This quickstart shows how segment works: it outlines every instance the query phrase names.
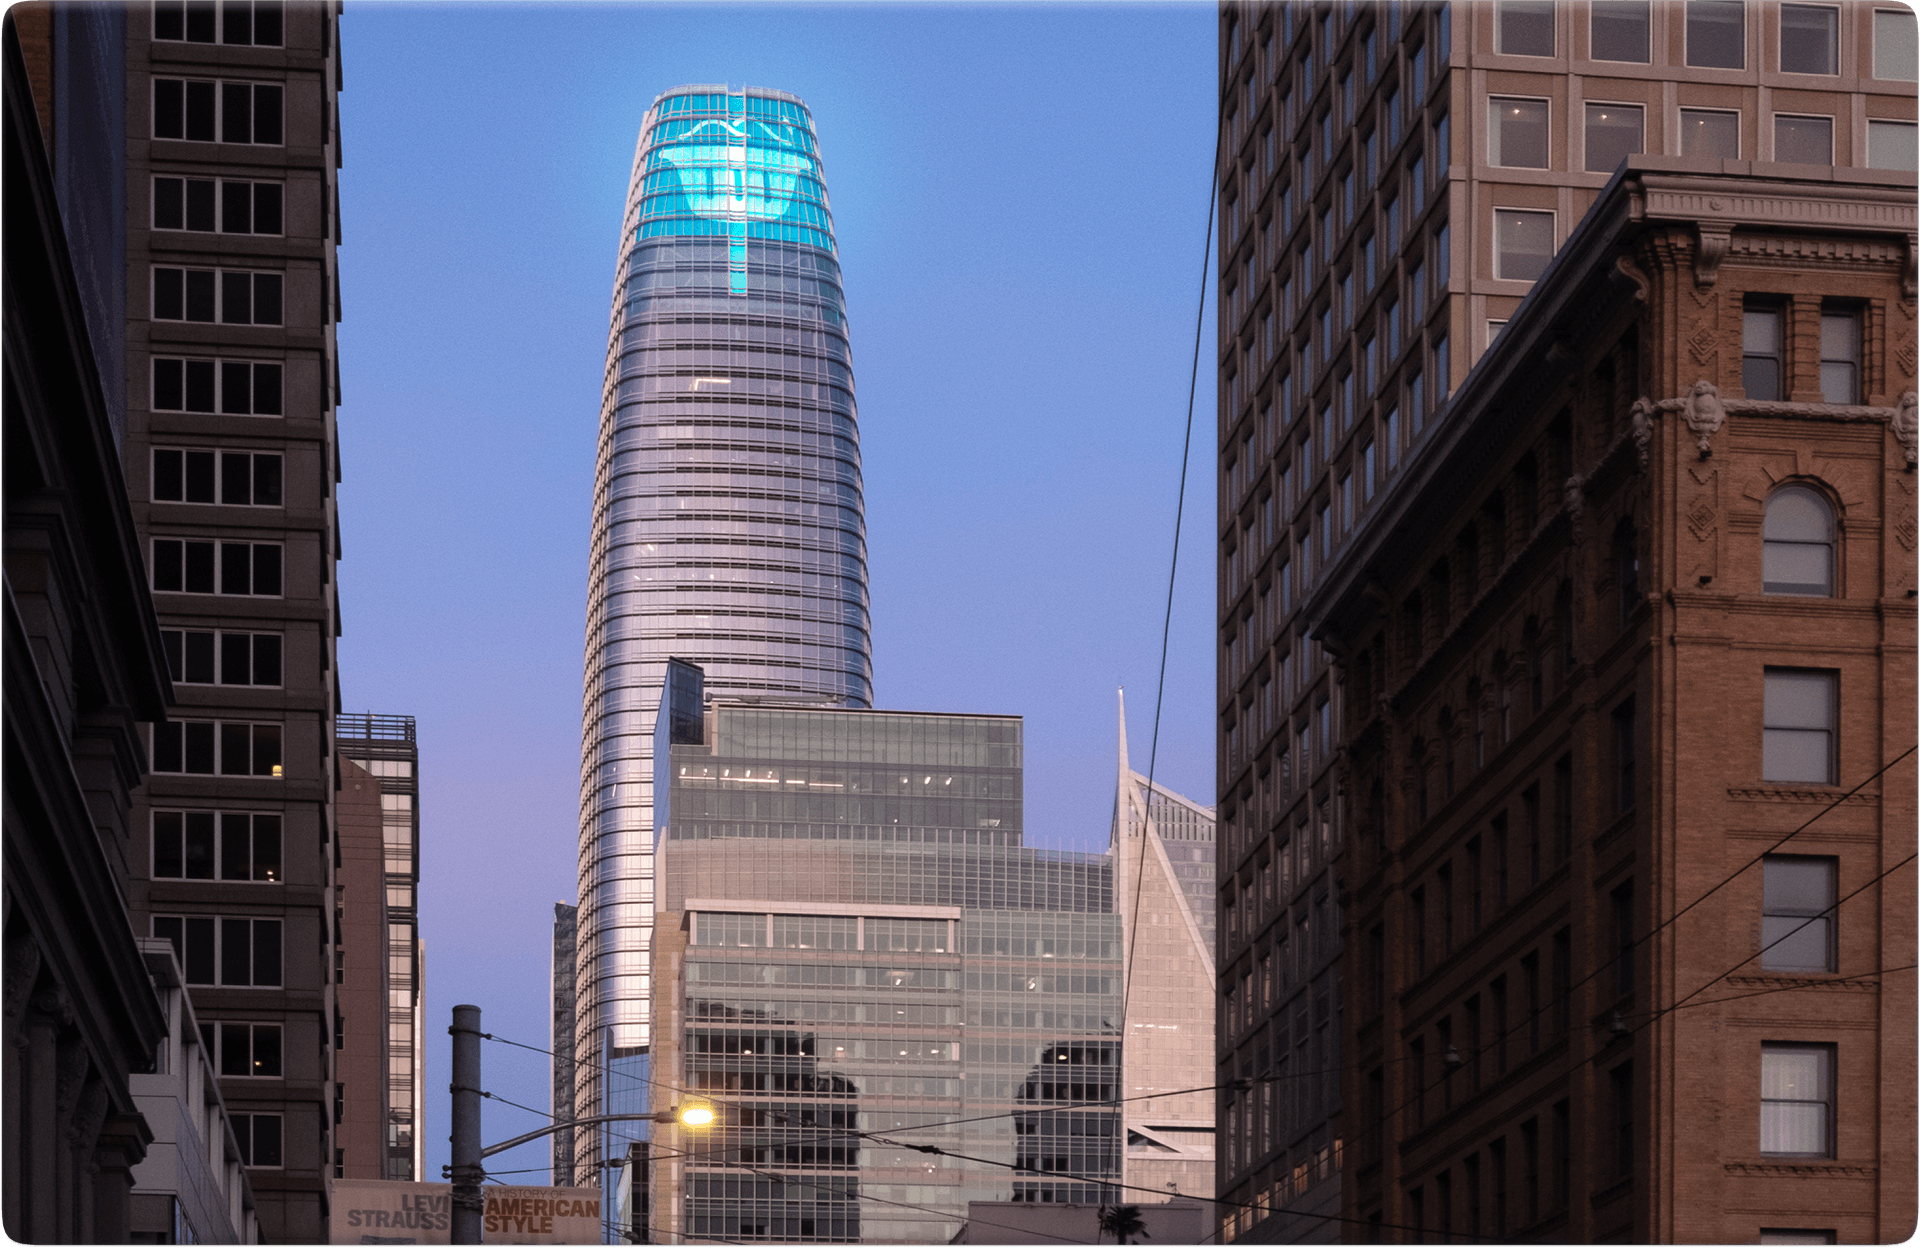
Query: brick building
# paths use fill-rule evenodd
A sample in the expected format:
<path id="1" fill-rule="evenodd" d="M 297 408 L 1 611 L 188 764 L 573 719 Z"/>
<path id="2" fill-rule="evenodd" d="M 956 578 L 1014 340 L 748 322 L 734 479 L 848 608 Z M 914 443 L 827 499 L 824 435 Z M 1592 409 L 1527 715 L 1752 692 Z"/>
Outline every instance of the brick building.
<path id="1" fill-rule="evenodd" d="M 1344 1099 L 1349 1109 L 1344 1211 L 1360 1234 L 1599 1242 L 1890 1242 L 1912 1234 L 1915 1214 L 1914 848 L 1915 200 L 1910 175 L 1680 157 L 1628 158 L 1303 608 L 1310 633 L 1338 657 L 1336 735 L 1351 821 L 1346 861 Z"/>

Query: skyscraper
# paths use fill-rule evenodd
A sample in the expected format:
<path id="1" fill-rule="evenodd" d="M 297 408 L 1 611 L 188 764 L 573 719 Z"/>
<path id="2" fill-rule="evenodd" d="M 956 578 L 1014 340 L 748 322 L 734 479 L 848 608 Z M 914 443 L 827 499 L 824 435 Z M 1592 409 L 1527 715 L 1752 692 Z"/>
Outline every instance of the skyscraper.
<path id="1" fill-rule="evenodd" d="M 1367 920 L 1360 950 L 1337 939 L 1357 881 L 1347 832 L 1377 823 L 1370 796 L 1341 786 L 1339 743 L 1374 712 L 1301 616 L 1307 598 L 1334 580 L 1449 420 L 1453 391 L 1509 322 L 1622 161 L 1642 152 L 1831 174 L 1835 167 L 1915 168 L 1913 14 L 1900 6 L 1625 0 L 1611 4 L 1499 0 L 1448 4 L 1223 4 L 1219 12 L 1219 689 L 1221 986 L 1263 982 L 1261 1009 L 1236 1011 L 1216 1041 L 1221 1078 L 1305 1066 L 1319 1077 L 1258 1083 L 1223 1100 L 1222 1239 L 1337 1238 L 1347 1106 L 1331 1072 L 1367 1056 L 1341 1050 L 1341 963 L 1372 977 L 1375 924 Z M 1551 459 L 1528 459 L 1509 498 L 1528 507 L 1559 494 L 1567 474 Z M 1462 779 L 1436 759 L 1431 791 L 1395 779 L 1381 799 L 1441 811 Z M 1507 716 L 1510 707 L 1462 705 L 1445 731 L 1474 740 L 1479 717 Z M 1661 345 L 1704 363 L 1716 348 L 1704 338 Z M 1464 593 L 1444 570 L 1426 598 Z M 1520 509 L 1480 528 L 1529 524 L 1535 513 Z M 1728 233 L 1708 222 L 1703 249 L 1726 248 Z M 1376 1031 L 1366 1043 L 1412 1044 Z"/>
<path id="2" fill-rule="evenodd" d="M 810 111 L 785 92 L 714 85 L 677 88 L 658 96 L 644 119 L 632 169 L 617 263 L 596 475 L 587 612 L 577 927 L 576 1116 L 612 1111 L 602 1072 L 643 1073 L 650 1039 L 655 720 L 668 655 L 700 662 L 709 687 L 730 697 L 865 708 L 871 700 L 863 510 L 856 422 L 839 267 Z M 585 1176 L 598 1172 L 602 1132 L 581 1131 L 575 1154 Z M 615 1082 L 641 1099 L 646 1085 L 625 1076 Z"/>

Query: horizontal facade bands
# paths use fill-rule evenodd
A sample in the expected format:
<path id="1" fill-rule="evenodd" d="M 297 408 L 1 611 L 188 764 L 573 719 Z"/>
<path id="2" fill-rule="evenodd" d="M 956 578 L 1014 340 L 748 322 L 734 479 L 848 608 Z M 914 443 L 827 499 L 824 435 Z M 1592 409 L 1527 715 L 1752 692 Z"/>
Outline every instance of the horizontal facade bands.
<path id="1" fill-rule="evenodd" d="M 749 450 L 705 451 L 664 448 L 646 462 L 630 463 L 609 469 L 596 490 L 596 500 L 642 494 L 655 494 L 716 477 L 737 488 L 782 489 L 781 482 L 808 481 L 861 490 L 862 479 L 858 464 L 795 453 L 763 454 Z"/>
<path id="2" fill-rule="evenodd" d="M 813 326 L 782 325 L 742 318 L 687 316 L 669 320 L 657 313 L 638 325 L 629 327 L 621 334 L 619 355 L 623 358 L 635 350 L 727 351 L 762 350 L 806 357 L 845 360 L 850 357 L 850 346 L 843 334 Z"/>
<path id="3" fill-rule="evenodd" d="M 709 392 L 689 392 L 649 398 L 606 407 L 602 417 L 601 440 L 603 446 L 608 436 L 646 437 L 649 430 L 670 429 L 690 432 L 703 429 L 771 429 L 830 432 L 850 437 L 858 436 L 855 412 L 778 396 L 761 396 L 751 401 L 744 395 L 732 396 Z"/>
<path id="4" fill-rule="evenodd" d="M 617 329 L 623 331 L 643 320 L 656 320 L 698 314 L 789 321 L 802 325 L 828 325 L 844 329 L 847 323 L 844 314 L 836 307 L 821 300 L 779 295 L 772 292 L 751 292 L 745 295 L 732 295 L 719 290 L 704 294 L 681 290 L 672 292 L 647 292 L 627 299 L 621 309 L 622 320 Z"/>
<path id="5" fill-rule="evenodd" d="M 640 429 L 628 424 L 618 430 L 611 446 L 600 449 L 615 456 L 656 453 L 662 448 L 722 450 L 763 449 L 785 453 L 802 452 L 825 458 L 836 458 L 857 465 L 860 460 L 856 430 L 850 422 L 837 419 L 829 429 L 796 422 L 718 420 L 710 423 L 688 422 L 680 419 L 676 409 L 676 423 Z"/>
<path id="6" fill-rule="evenodd" d="M 713 344 L 625 348 L 619 356 L 617 377 L 624 383 L 638 377 L 696 371 L 704 376 L 723 377 L 744 375 L 764 375 L 802 378 L 824 377 L 851 391 L 852 383 L 850 366 L 840 359 L 775 348 L 721 343 Z M 622 397 L 628 393 L 623 383 Z"/>
<path id="7" fill-rule="evenodd" d="M 849 386 L 787 378 L 777 373 L 719 376 L 712 371 L 689 369 L 677 375 L 644 376 L 620 382 L 615 398 L 619 406 L 650 396 L 682 393 L 749 401 L 764 398 L 780 398 L 818 403 L 834 410 L 850 412 L 854 409 L 854 396 Z"/>

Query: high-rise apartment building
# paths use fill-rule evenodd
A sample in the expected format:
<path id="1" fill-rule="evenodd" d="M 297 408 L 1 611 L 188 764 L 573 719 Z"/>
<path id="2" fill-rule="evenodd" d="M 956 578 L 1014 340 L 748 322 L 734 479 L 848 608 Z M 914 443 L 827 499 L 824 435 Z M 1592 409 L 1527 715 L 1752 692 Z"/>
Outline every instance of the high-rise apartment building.
<path id="1" fill-rule="evenodd" d="M 1900 6 L 1742 3 L 1738 0 L 1593 3 L 1500 0 L 1483 4 L 1267 4 L 1222 6 L 1219 161 L 1220 891 L 1222 992 L 1251 974 L 1264 1003 L 1219 1034 L 1219 1080 L 1266 1075 L 1222 1094 L 1223 1237 L 1336 1238 L 1346 1155 L 1340 1087 L 1343 982 L 1342 856 L 1360 801 L 1335 771 L 1343 726 L 1357 713 L 1323 643 L 1301 624 L 1302 603 L 1330 576 L 1446 416 L 1454 387 L 1500 332 L 1621 161 L 1639 152 L 1732 161 L 1744 167 L 1915 167 L 1914 19 Z"/>
<path id="2" fill-rule="evenodd" d="M 710 687 L 729 696 L 864 707 L 871 699 L 863 511 L 856 421 L 839 266 L 811 116 L 803 102 L 782 92 L 717 85 L 675 88 L 657 98 L 644 120 L 632 169 L 617 262 L 596 475 L 587 614 L 577 932 L 576 1115 L 645 1108 L 654 894 L 654 722 L 668 655 L 699 661 Z M 576 1135 L 577 1173 L 598 1175 L 604 1131 Z"/>
<path id="3" fill-rule="evenodd" d="M 1016 717 L 822 709 L 704 699 L 698 668 L 675 661 L 667 682 L 674 741 L 659 757 L 662 836 L 653 1076 L 682 1100 L 709 1096 L 719 1120 L 708 1130 L 655 1129 L 651 1234 L 658 1241 L 946 1243 L 963 1226 L 970 1201 L 1100 1204 L 1119 1198 L 1123 948 L 1114 856 L 1028 848 L 1022 826 L 1022 722 Z M 1190 947 L 1192 930 L 1169 912 L 1151 932 Z M 1167 1088 L 1177 1075 L 1142 1070 L 1129 1075 Z M 1138 950 L 1137 966 L 1158 966 L 1158 948 Z"/>
<path id="4" fill-rule="evenodd" d="M 336 442 L 339 5 L 157 0 L 117 8 L 124 123 L 116 136 L 86 135 L 84 141 L 118 144 L 117 287 L 124 289 L 124 323 L 110 331 L 127 431 L 120 449 L 177 703 L 151 736 L 151 773 L 136 803 L 130 894 L 138 931 L 174 942 L 198 1021 L 207 1030 L 257 1205 L 263 1239 L 325 1241 L 325 1182 L 334 1169 L 333 1052 L 341 1024 L 334 997 L 333 716 L 337 701 Z M 71 19 L 55 6 L 53 46 Z"/>
<path id="5" fill-rule="evenodd" d="M 373 1156 L 347 1155 L 339 1167 L 345 1177 L 422 1181 L 423 1137 L 421 1133 L 425 1104 L 422 998 L 423 948 L 419 931 L 419 769 L 414 717 L 348 712 L 334 718 L 337 754 L 357 767 L 352 781 L 377 800 L 378 820 L 373 827 L 357 826 L 358 839 L 350 844 L 342 800 L 340 885 L 336 913 L 342 934 L 334 952 L 343 999 L 349 987 L 370 1015 L 359 1019 L 342 1004 L 348 1033 L 368 1037 L 379 1059 L 367 1073 L 378 1089 L 339 1098 L 357 1114 L 369 1114 L 379 1123 L 379 1138 Z M 360 1064 L 363 1056 L 354 1046 L 342 1046 L 339 1062 Z M 352 882 L 343 856 L 357 849 Z"/>

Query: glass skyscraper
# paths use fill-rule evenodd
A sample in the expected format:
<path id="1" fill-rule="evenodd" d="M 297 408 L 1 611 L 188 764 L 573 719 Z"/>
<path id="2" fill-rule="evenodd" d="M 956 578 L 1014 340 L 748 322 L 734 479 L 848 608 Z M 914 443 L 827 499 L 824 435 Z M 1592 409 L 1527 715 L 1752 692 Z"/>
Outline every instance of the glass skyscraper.
<path id="1" fill-rule="evenodd" d="M 644 119 L 630 180 L 616 274 L 597 462 L 586 631 L 577 944 L 574 1113 L 579 1116 L 644 1108 L 603 1093 L 605 1071 L 620 1069 L 619 1086 L 641 1089 L 649 1044 L 654 824 L 652 809 L 654 719 L 669 655 L 700 663 L 709 687 L 730 697 L 865 708 L 871 700 L 863 505 L 846 321 L 830 215 L 809 110 L 794 96 L 771 90 L 691 85 L 659 95 Z M 574 1152 L 580 1179 L 594 1181 L 602 1154 L 603 1132 L 581 1131 Z"/>
<path id="2" fill-rule="evenodd" d="M 948 1243 L 966 1219 L 968 1201 L 1097 1204 L 1118 1197 L 1124 951 L 1113 856 L 1028 848 L 1022 830 L 1022 721 L 1016 717 L 757 705 L 703 698 L 698 668 L 673 663 L 659 759 L 661 870 L 653 1077 L 712 1103 L 719 1120 L 697 1135 L 674 1126 L 654 1141 L 651 1233 L 655 1241 Z M 1204 1016 L 1212 1005 L 1188 978 L 1184 994 Z M 1204 1083 L 1207 1053 L 1197 1049 L 1187 1077 Z M 631 1081 L 612 1071 L 609 1096 Z"/>

